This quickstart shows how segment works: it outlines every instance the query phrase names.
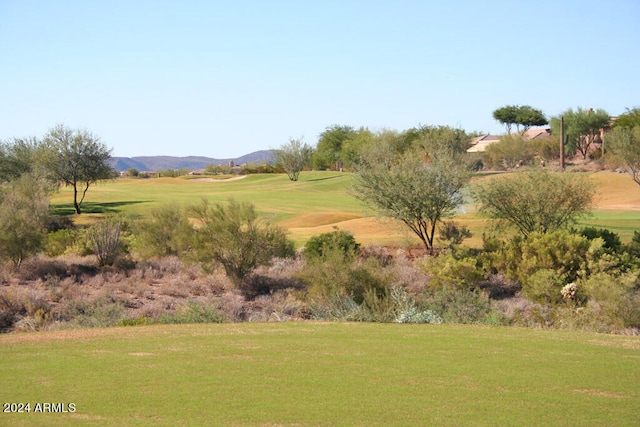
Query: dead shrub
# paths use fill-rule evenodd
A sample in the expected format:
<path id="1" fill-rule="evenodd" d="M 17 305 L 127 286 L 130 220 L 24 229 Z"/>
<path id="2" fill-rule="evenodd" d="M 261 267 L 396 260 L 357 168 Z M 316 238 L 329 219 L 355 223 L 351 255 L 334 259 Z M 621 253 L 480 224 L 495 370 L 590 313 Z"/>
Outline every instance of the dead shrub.
<path id="1" fill-rule="evenodd" d="M 306 303 L 299 298 L 296 291 L 289 289 L 285 289 L 276 291 L 269 295 L 261 295 L 255 298 L 249 305 L 251 311 L 248 320 L 253 321 L 265 322 L 270 321 L 285 321 L 309 318 L 310 314 Z"/>
<path id="2" fill-rule="evenodd" d="M 40 279 L 45 280 L 48 276 L 65 277 L 68 275 L 68 269 L 66 263 L 57 259 L 41 256 L 36 256 L 25 259 L 22 263 L 20 267 L 17 271 L 17 275 L 20 279 L 30 281 Z"/>
<path id="3" fill-rule="evenodd" d="M 218 308 L 223 314 L 226 320 L 230 322 L 240 322 L 248 320 L 248 313 L 247 308 L 245 305 L 245 300 L 243 296 L 233 292 L 226 292 L 217 299 Z"/>

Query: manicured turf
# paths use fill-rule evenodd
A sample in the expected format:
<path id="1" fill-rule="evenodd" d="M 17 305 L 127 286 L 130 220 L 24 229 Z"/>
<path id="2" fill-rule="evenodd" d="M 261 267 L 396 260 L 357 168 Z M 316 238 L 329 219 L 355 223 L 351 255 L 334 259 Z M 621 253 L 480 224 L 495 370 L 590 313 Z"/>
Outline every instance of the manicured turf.
<path id="1" fill-rule="evenodd" d="M 191 205 L 203 198 L 215 201 L 226 201 L 229 197 L 251 201 L 262 214 L 289 229 L 292 237 L 300 246 L 311 236 L 330 231 L 336 226 L 353 233 L 359 242 L 404 246 L 417 244 L 418 240 L 401 228 L 376 221 L 374 212 L 365 208 L 348 190 L 353 177 L 350 173 L 328 172 L 302 172 L 299 182 L 292 182 L 284 175 L 250 175 L 238 180 L 209 182 L 196 179 L 172 178 L 148 179 L 119 179 L 98 184 L 90 188 L 84 206 L 85 214 L 75 218 L 77 223 L 89 223 L 106 214 L 123 213 L 135 218 L 142 216 L 152 208 L 165 204 Z M 629 241 L 634 231 L 640 229 L 640 188 L 627 175 L 603 172 L 590 175 L 597 190 L 593 216 L 581 221 L 581 225 L 608 228 L 620 234 L 623 241 Z M 466 243 L 479 247 L 486 221 L 476 215 L 472 199 L 467 197 L 467 204 L 463 206 L 455 219 L 468 225 L 475 237 Z M 64 188 L 52 197 L 53 211 L 60 214 L 72 214 L 72 197 L 70 188 Z M 489 176 L 481 179 L 493 179 Z"/>
<path id="2" fill-rule="evenodd" d="M 272 324 L 219 324 L 139 327 L 21 334 L 0 336 L 0 402 L 31 403 L 54 402 L 75 404 L 76 413 L 38 413 L 0 414 L 0 425 L 160 425 L 230 425 L 234 426 L 309 425 L 547 425 L 615 426 L 636 425 L 640 416 L 640 338 L 559 331 L 444 325 L 361 324 L 300 322 Z"/>

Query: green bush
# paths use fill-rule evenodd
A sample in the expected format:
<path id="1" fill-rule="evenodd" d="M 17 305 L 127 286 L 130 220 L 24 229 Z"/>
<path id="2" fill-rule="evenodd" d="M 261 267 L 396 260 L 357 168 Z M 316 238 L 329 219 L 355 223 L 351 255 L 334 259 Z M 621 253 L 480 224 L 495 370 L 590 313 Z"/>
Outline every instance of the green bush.
<path id="1" fill-rule="evenodd" d="M 339 295 L 351 298 L 358 304 L 363 304 L 367 292 L 373 292 L 377 297 L 382 298 L 393 281 L 393 274 L 391 269 L 384 268 L 376 257 L 370 257 L 365 260 L 358 260 L 353 252 L 345 252 L 338 246 L 330 245 L 325 246 L 321 257 L 313 257 L 307 261 L 304 269 L 299 273 L 298 278 L 307 285 L 309 298 L 319 300 Z"/>
<path id="2" fill-rule="evenodd" d="M 353 298 L 337 293 L 336 293 L 314 301 L 313 300 L 309 306 L 311 313 L 311 318 L 315 320 L 348 321 L 370 321 L 371 317 L 367 309 L 353 300 Z"/>
<path id="3" fill-rule="evenodd" d="M 461 289 L 470 289 L 475 287 L 486 278 L 484 273 L 476 257 L 465 257 L 459 260 L 452 253 L 441 253 L 440 255 L 428 257 L 421 267 L 426 274 L 431 278 L 429 286 L 434 289 L 440 289 L 450 286 Z"/>
<path id="4" fill-rule="evenodd" d="M 62 229 L 48 233 L 44 250 L 46 255 L 53 257 L 63 255 L 76 244 L 80 234 L 77 230 L 71 229 Z"/>
<path id="5" fill-rule="evenodd" d="M 613 328 L 617 329 L 630 328 L 636 328 L 640 327 L 640 283 L 638 270 L 616 277 L 603 273 L 593 275 L 588 279 L 582 283 L 585 289 L 586 294 L 592 304 L 596 304 L 599 310 Z"/>
<path id="6" fill-rule="evenodd" d="M 487 323 L 490 319 L 493 324 L 494 313 L 489 299 L 486 294 L 478 291 L 462 290 L 449 287 L 444 288 L 427 294 L 422 296 L 422 311 L 431 310 L 443 319 L 447 323 L 459 323 L 466 324 Z"/>
<path id="7" fill-rule="evenodd" d="M 522 279 L 522 292 L 530 299 L 540 303 L 557 304 L 563 301 L 563 296 L 561 292 L 564 286 L 568 283 L 565 276 L 552 269 L 540 269 L 527 276 Z"/>
<path id="8" fill-rule="evenodd" d="M 622 244 L 619 235 L 616 233 L 606 229 L 597 229 L 593 227 L 585 227 L 580 231 L 580 235 L 584 236 L 591 241 L 597 238 L 601 238 L 604 242 L 603 247 L 609 250 L 614 252 L 618 252 L 622 248 Z"/>
<path id="9" fill-rule="evenodd" d="M 195 232 L 193 241 L 197 259 L 209 266 L 212 261 L 222 265 L 228 277 L 237 284 L 241 283 L 243 279 L 257 267 L 261 265 L 269 265 L 274 258 L 287 258 L 293 256 L 295 252 L 293 243 L 287 237 L 284 229 L 258 217 L 255 207 L 250 202 L 238 202 L 232 199 L 225 205 L 220 203 L 211 206 L 205 199 L 201 204 L 191 207 L 190 211 L 201 224 Z"/>
<path id="10" fill-rule="evenodd" d="M 360 243 L 357 243 L 353 235 L 349 232 L 336 229 L 333 232 L 325 233 L 311 237 L 307 242 L 304 249 L 304 254 L 308 259 L 312 258 L 323 257 L 325 252 L 336 248 L 339 249 L 347 255 L 353 255 L 357 254 L 360 247 Z"/>
<path id="11" fill-rule="evenodd" d="M 187 251 L 190 245 L 190 239 L 192 238 L 193 228 L 190 224 L 186 213 L 181 207 L 174 205 L 166 205 L 152 210 L 147 217 L 138 221 L 134 224 L 134 231 L 136 238 L 136 251 L 144 258 L 157 257 L 161 257 L 173 255 L 184 255 Z"/>
<path id="12" fill-rule="evenodd" d="M 505 135 L 501 137 L 499 142 L 489 145 L 483 154 L 482 159 L 485 166 L 491 169 L 512 169 L 519 165 L 530 165 L 534 163 L 536 152 L 536 146 L 521 136 L 517 135 Z"/>
<path id="13" fill-rule="evenodd" d="M 590 247 L 590 243 L 585 237 L 565 231 L 554 231 L 556 232 L 542 233 L 534 232 L 526 239 L 516 238 L 511 241 L 498 256 L 505 263 L 498 270 L 504 271 L 508 277 L 523 283 L 536 272 L 543 269 L 553 270 L 560 276 L 564 277 L 566 283 L 576 281 L 585 261 L 587 253 Z"/>
<path id="14" fill-rule="evenodd" d="M 75 300 L 71 301 L 62 308 L 61 317 L 72 325 L 76 325 L 82 327 L 109 327 L 118 325 L 125 312 L 124 304 L 111 296 L 107 295 L 103 295 L 94 300 Z"/>

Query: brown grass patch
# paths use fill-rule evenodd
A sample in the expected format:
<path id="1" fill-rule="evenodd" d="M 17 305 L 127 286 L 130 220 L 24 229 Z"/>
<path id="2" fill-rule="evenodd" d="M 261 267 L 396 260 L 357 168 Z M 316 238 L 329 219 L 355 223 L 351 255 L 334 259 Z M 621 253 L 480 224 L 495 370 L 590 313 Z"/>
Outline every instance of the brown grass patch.
<path id="1" fill-rule="evenodd" d="M 310 228 L 336 224 L 352 220 L 361 218 L 361 215 L 351 213 L 339 212 L 330 212 L 326 213 L 311 213 L 300 215 L 284 222 L 280 225 L 290 229 L 301 228 Z"/>
<path id="2" fill-rule="evenodd" d="M 596 186 L 597 190 L 594 202 L 597 209 L 608 210 L 633 211 L 640 211 L 640 188 L 628 174 L 603 171 L 603 172 L 594 173 L 589 176 Z"/>

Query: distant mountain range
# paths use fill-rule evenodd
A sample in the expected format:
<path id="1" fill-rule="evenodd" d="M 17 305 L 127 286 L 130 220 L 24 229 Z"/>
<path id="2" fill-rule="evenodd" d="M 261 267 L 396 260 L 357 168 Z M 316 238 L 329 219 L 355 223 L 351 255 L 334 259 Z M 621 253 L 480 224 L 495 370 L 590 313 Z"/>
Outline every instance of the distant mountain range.
<path id="1" fill-rule="evenodd" d="M 185 168 L 191 170 L 202 169 L 211 164 L 215 165 L 226 164 L 233 160 L 236 165 L 249 164 L 253 163 L 255 164 L 274 163 L 273 150 L 260 150 L 237 158 L 219 159 L 197 156 L 178 157 L 168 156 L 148 156 L 130 157 L 112 157 L 110 161 L 111 167 L 118 171 L 125 171 L 131 168 L 135 168 L 139 171 L 154 171 L 170 169 L 181 169 Z"/>

